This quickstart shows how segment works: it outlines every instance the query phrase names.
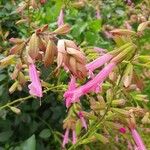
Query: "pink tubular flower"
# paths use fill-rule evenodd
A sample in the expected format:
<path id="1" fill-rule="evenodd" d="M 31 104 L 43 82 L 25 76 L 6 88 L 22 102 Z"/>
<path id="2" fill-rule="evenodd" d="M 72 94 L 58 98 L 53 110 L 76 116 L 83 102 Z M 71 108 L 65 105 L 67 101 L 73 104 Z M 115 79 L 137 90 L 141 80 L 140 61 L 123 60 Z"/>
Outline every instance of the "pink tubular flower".
<path id="1" fill-rule="evenodd" d="M 69 129 L 67 128 L 65 132 L 65 134 L 63 140 L 63 145 L 61 146 L 65 147 L 66 143 L 67 144 L 69 140 Z"/>
<path id="2" fill-rule="evenodd" d="M 140 136 L 135 128 L 131 128 L 131 133 L 134 140 L 138 148 L 138 150 L 146 150 L 145 146 Z"/>
<path id="3" fill-rule="evenodd" d="M 100 67 L 110 60 L 113 56 L 107 53 L 108 54 L 105 54 L 102 56 L 98 58 L 86 65 L 87 70 L 92 71 L 93 71 L 98 68 Z"/>
<path id="4" fill-rule="evenodd" d="M 29 75 L 31 83 L 28 87 L 30 89 L 29 93 L 32 95 L 39 97 L 42 97 L 43 96 L 42 92 L 42 88 L 38 73 L 37 72 L 36 68 L 34 64 L 35 63 L 31 63 L 29 66 Z"/>
<path id="5" fill-rule="evenodd" d="M 63 137 L 63 142 L 62 146 L 65 147 L 65 146 L 69 141 L 69 130 L 71 129 L 67 128 L 65 132 L 64 139 Z M 76 133 L 74 129 L 72 131 L 72 143 L 75 144 L 77 140 Z"/>
<path id="6" fill-rule="evenodd" d="M 76 88 L 76 80 L 74 76 L 72 76 L 70 81 L 69 84 L 68 90 L 65 92 L 70 92 Z M 69 97 L 67 98 L 66 99 L 66 107 L 68 108 L 71 104 L 71 98 Z"/>
<path id="7" fill-rule="evenodd" d="M 75 144 L 77 140 L 76 135 L 76 134 L 75 130 L 72 130 L 72 143 Z"/>
<path id="8" fill-rule="evenodd" d="M 62 8 L 58 17 L 57 22 L 58 27 L 62 26 L 64 23 L 64 10 Z"/>
<path id="9" fill-rule="evenodd" d="M 73 103 L 79 101 L 79 97 L 81 97 L 81 96 L 86 94 L 92 91 L 95 91 L 100 84 L 106 79 L 112 70 L 116 67 L 116 63 L 112 62 L 110 63 L 105 67 L 92 79 L 85 84 L 80 87 L 76 88 L 75 90 L 67 92 L 65 92 L 64 97 L 66 98 L 70 98 L 71 102 Z"/>
<path id="10" fill-rule="evenodd" d="M 122 127 L 122 128 L 119 129 L 120 132 L 124 134 L 126 133 L 126 129 Z"/>
<path id="11" fill-rule="evenodd" d="M 87 130 L 87 125 L 82 112 L 80 111 L 78 114 L 81 121 L 83 127 Z"/>

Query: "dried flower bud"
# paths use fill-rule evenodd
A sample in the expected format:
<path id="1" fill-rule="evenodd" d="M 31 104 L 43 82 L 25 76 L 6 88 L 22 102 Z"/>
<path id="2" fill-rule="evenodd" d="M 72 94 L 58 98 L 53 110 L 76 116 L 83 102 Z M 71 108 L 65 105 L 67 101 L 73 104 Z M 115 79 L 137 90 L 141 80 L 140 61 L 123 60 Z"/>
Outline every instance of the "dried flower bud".
<path id="1" fill-rule="evenodd" d="M 26 81 L 24 74 L 20 71 L 18 75 L 18 78 L 19 84 L 23 85 L 27 82 Z"/>
<path id="2" fill-rule="evenodd" d="M 110 31 L 113 35 L 117 35 L 115 34 L 120 35 L 128 35 L 126 36 L 136 35 L 136 32 L 126 29 L 115 29 L 111 31 Z"/>
<path id="3" fill-rule="evenodd" d="M 10 42 L 14 44 L 19 44 L 24 42 L 24 40 L 23 39 L 15 38 L 10 38 L 9 41 Z"/>
<path id="4" fill-rule="evenodd" d="M 138 27 L 137 31 L 140 32 L 144 31 L 149 24 L 150 26 L 150 21 L 144 21 L 146 22 L 141 23 Z"/>
<path id="5" fill-rule="evenodd" d="M 35 32 L 33 35 L 32 33 L 32 35 L 29 42 L 29 46 L 28 53 L 32 59 L 34 59 L 38 56 L 39 50 L 39 38 L 36 34 Z"/>
<path id="6" fill-rule="evenodd" d="M 11 48 L 10 50 L 10 54 L 20 54 L 23 49 L 25 45 L 24 41 L 23 43 L 18 43 Z"/>
<path id="7" fill-rule="evenodd" d="M 53 33 L 56 34 L 61 34 L 59 35 L 64 34 L 65 34 L 69 33 L 71 29 L 69 25 L 70 24 L 65 24 L 56 29 Z"/>
<path id="8" fill-rule="evenodd" d="M 54 42 L 49 40 L 48 45 L 47 43 L 47 47 L 45 52 L 44 61 L 43 59 L 45 67 L 49 67 L 53 62 L 54 60 L 54 56 L 57 50 L 57 48 Z"/>
<path id="9" fill-rule="evenodd" d="M 34 9 L 38 8 L 38 5 L 36 1 L 34 0 L 30 0 L 30 4 Z"/>
<path id="10" fill-rule="evenodd" d="M 143 120 L 141 120 L 143 124 L 150 124 L 150 120 L 149 116 L 150 118 L 149 112 L 147 112 L 142 119 Z"/>

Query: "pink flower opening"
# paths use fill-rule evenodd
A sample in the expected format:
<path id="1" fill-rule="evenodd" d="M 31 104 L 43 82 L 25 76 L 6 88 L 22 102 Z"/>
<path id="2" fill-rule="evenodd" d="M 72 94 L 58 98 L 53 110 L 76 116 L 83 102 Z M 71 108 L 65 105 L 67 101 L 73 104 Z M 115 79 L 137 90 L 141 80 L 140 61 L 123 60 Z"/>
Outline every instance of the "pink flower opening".
<path id="1" fill-rule="evenodd" d="M 30 94 L 38 97 L 42 97 L 43 96 L 42 92 L 42 88 L 39 76 L 35 66 L 34 63 L 31 63 L 29 66 L 29 75 L 31 83 L 31 84 L 28 85 L 29 90 L 30 88 L 29 92 Z"/>
<path id="2" fill-rule="evenodd" d="M 57 22 L 58 27 L 62 26 L 63 24 L 64 26 L 64 10 L 62 9 L 61 8 L 60 13 L 58 17 Z"/>
<path id="3" fill-rule="evenodd" d="M 87 125 L 84 117 L 82 112 L 80 111 L 78 114 L 81 121 L 83 127 L 87 130 Z"/>
<path id="4" fill-rule="evenodd" d="M 126 129 L 122 127 L 122 128 L 119 129 L 119 131 L 123 134 L 127 133 L 126 132 Z"/>
<path id="5" fill-rule="evenodd" d="M 131 133 L 133 138 L 135 142 L 137 147 L 138 147 L 138 150 L 146 150 L 145 146 L 139 134 L 136 129 L 132 128 L 131 129 Z"/>
<path id="6" fill-rule="evenodd" d="M 70 82 L 69 81 L 68 91 L 67 89 L 66 94 L 67 92 L 71 92 L 71 91 L 75 90 L 76 86 L 76 78 L 73 76 L 72 75 Z M 65 101 L 66 102 L 66 106 L 67 108 L 70 107 L 71 103 L 71 97 L 67 97 Z"/>

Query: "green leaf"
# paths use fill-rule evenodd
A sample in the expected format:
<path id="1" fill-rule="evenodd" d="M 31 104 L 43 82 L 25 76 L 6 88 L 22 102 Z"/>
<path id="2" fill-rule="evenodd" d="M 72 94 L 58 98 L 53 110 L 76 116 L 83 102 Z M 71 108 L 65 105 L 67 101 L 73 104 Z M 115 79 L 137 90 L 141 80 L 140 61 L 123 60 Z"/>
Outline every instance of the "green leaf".
<path id="1" fill-rule="evenodd" d="M 97 32 L 101 30 L 101 20 L 91 20 L 93 21 L 89 22 L 89 27 L 92 31 Z"/>
<path id="2" fill-rule="evenodd" d="M 3 131 L 5 132 L 1 132 L 0 135 L 0 142 L 5 142 L 12 136 L 13 132 L 14 131 Z"/>
<path id="3" fill-rule="evenodd" d="M 44 129 L 40 132 L 39 136 L 44 139 L 49 138 L 51 136 L 51 132 L 50 129 Z"/>
<path id="4" fill-rule="evenodd" d="M 23 144 L 22 142 L 20 149 L 23 150 L 36 150 L 36 142 L 35 135 L 32 135 L 31 137 L 27 139 Z"/>
<path id="5" fill-rule="evenodd" d="M 90 45 L 94 45 L 99 38 L 98 34 L 94 33 L 89 31 L 90 32 L 86 32 L 85 34 L 85 38 L 88 44 Z"/>

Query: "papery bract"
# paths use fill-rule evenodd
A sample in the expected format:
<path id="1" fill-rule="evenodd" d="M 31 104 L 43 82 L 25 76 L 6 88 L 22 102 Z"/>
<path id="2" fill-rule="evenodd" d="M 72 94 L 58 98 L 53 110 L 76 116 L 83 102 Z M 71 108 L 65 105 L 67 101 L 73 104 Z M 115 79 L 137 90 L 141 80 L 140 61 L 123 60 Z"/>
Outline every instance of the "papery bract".
<path id="1" fill-rule="evenodd" d="M 30 94 L 38 97 L 42 97 L 43 96 L 42 92 L 42 88 L 39 76 L 35 66 L 34 63 L 30 63 L 32 64 L 29 64 L 29 75 L 31 83 L 28 87 L 29 87 L 30 91 L 29 92 Z"/>

